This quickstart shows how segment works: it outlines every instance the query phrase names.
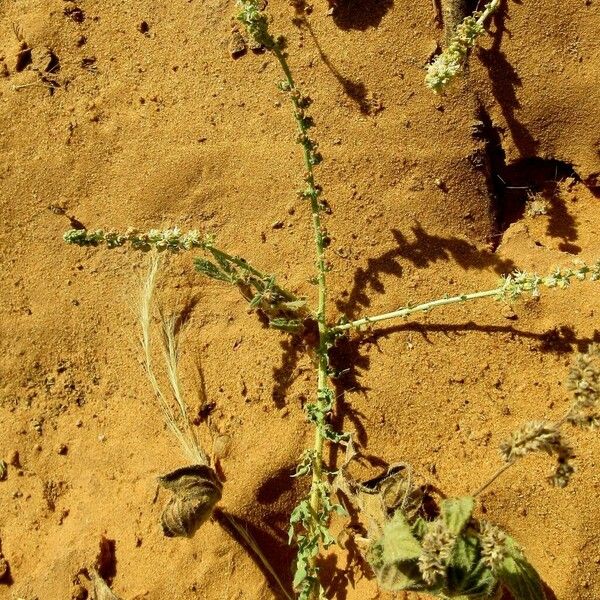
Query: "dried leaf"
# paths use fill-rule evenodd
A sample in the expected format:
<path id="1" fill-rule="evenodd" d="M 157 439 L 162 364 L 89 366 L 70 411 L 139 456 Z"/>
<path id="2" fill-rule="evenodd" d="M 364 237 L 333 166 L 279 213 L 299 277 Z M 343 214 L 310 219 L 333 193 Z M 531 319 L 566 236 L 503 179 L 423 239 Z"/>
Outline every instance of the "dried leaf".
<path id="1" fill-rule="evenodd" d="M 164 534 L 168 537 L 192 537 L 200 526 L 211 517 L 215 505 L 222 497 L 222 485 L 213 469 L 205 465 L 195 465 L 178 469 L 164 476 L 159 478 L 160 485 L 172 492 L 173 496 L 164 509 L 161 518 L 161 522 Z"/>

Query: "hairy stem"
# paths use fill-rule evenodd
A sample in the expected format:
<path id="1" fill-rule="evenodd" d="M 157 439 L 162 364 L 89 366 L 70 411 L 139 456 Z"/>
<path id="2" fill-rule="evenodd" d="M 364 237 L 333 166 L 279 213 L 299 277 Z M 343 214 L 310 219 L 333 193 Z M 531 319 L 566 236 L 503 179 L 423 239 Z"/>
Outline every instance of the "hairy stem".
<path id="1" fill-rule="evenodd" d="M 457 27 L 464 19 L 467 15 L 467 0 L 443 0 L 442 4 L 443 20 L 446 43 L 448 45 L 450 44 L 455 33 Z"/>
<path id="2" fill-rule="evenodd" d="M 481 12 L 475 12 L 472 16 L 468 16 L 456 23 L 460 16 L 460 12 L 465 10 L 464 3 L 460 0 L 445 0 L 444 7 L 444 21 L 446 32 L 446 47 L 428 67 L 425 82 L 435 93 L 442 93 L 452 80 L 463 71 L 470 49 L 475 45 L 478 38 L 485 33 L 485 24 L 488 18 L 499 8 L 501 0 L 492 0 L 486 4 Z"/>
<path id="3" fill-rule="evenodd" d="M 503 465 L 495 471 L 495 473 L 482 485 L 474 492 L 470 494 L 472 497 L 476 497 L 482 493 L 493 483 L 510 468 L 514 465 L 516 461 L 512 461 Z"/>
<path id="4" fill-rule="evenodd" d="M 492 14 L 499 8 L 501 0 L 493 0 L 487 4 L 482 12 L 479 16 L 477 20 L 478 24 L 483 26 L 487 20 L 490 16 Z"/>
<path id="5" fill-rule="evenodd" d="M 338 333 L 352 329 L 357 329 L 383 321 L 406 317 L 419 312 L 427 312 L 437 307 L 488 297 L 493 297 L 498 295 L 502 291 L 501 287 L 485 291 L 445 298 L 431 301 L 410 307 L 406 307 L 390 312 L 373 316 L 365 317 L 352 321 L 346 323 L 342 323 L 331 328 L 332 333 Z"/>
<path id="6" fill-rule="evenodd" d="M 303 149 L 305 187 L 299 195 L 309 202 L 313 230 L 316 261 L 316 281 L 318 288 L 318 304 L 316 312 L 319 340 L 316 351 L 317 385 L 316 401 L 306 405 L 305 409 L 309 420 L 315 427 L 313 448 L 306 452 L 297 474 L 311 474 L 311 485 L 309 493 L 295 508 L 290 518 L 290 540 L 295 540 L 298 546 L 294 582 L 294 586 L 300 600 L 316 600 L 323 597 L 323 589 L 320 583 L 317 562 L 321 549 L 333 543 L 333 538 L 328 529 L 328 523 L 331 512 L 338 508 L 331 503 L 326 471 L 323 464 L 324 440 L 343 441 L 343 437 L 332 430 L 327 420 L 333 409 L 334 395 L 328 385 L 330 332 L 326 319 L 327 292 L 325 251 L 328 241 L 321 220 L 323 205 L 320 199 L 321 189 L 315 182 L 314 167 L 322 161 L 316 142 L 308 135 L 314 121 L 305 113 L 312 100 L 302 94 L 296 85 L 283 50 L 282 40 L 274 37 L 269 33 L 267 16 L 259 9 L 255 0 L 237 0 L 240 7 L 239 20 L 245 25 L 250 35 L 274 55 L 280 66 L 285 79 L 278 87 L 289 95 L 297 128 L 297 141 Z"/>
<path id="7" fill-rule="evenodd" d="M 503 278 L 499 286 L 488 290 L 438 299 L 413 306 L 404 307 L 394 311 L 378 315 L 365 317 L 355 320 L 341 323 L 330 328 L 330 333 L 334 335 L 349 330 L 371 325 L 379 322 L 401 318 L 405 318 L 415 313 L 426 312 L 438 307 L 490 297 L 499 300 L 516 300 L 525 293 L 530 293 L 534 297 L 539 297 L 541 288 L 553 288 L 566 289 L 570 284 L 572 279 L 582 281 L 588 278 L 592 281 L 600 281 L 600 260 L 591 266 L 581 262 L 575 269 L 566 268 L 562 269 L 558 268 L 547 276 L 541 277 L 535 274 L 517 271 Z"/>

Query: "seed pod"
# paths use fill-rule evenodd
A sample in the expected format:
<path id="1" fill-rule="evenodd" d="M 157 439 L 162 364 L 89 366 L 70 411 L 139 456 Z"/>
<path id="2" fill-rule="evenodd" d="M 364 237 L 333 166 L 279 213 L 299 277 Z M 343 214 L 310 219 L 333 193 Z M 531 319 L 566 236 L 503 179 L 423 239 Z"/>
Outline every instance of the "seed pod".
<path id="1" fill-rule="evenodd" d="M 164 535 L 168 537 L 192 537 L 199 527 L 212 516 L 213 508 L 222 496 L 222 485 L 213 469 L 206 465 L 195 465 L 181 468 L 159 478 L 160 485 L 172 492 L 173 496 L 164 509 L 161 518 L 161 522 Z"/>

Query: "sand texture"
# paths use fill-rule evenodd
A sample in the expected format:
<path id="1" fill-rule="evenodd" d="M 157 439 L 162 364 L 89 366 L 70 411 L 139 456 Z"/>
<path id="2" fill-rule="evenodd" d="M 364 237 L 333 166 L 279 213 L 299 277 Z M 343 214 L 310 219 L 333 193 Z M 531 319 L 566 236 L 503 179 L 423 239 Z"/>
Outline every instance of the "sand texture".
<path id="1" fill-rule="evenodd" d="M 235 6 L 233 0 L 75 0 L 0 0 L 0 457 L 9 463 L 6 481 L 0 481 L 0 541 L 10 572 L 0 584 L 0 600 L 69 600 L 84 592 L 73 584 L 80 569 L 94 563 L 102 536 L 114 542 L 113 591 L 124 600 L 264 600 L 281 597 L 267 576 L 216 520 L 206 523 L 192 539 L 165 539 L 158 522 L 169 494 L 157 488 L 157 477 L 184 465 L 186 460 L 164 425 L 141 364 L 135 307 L 148 256 L 128 250 L 66 246 L 61 234 L 73 224 L 110 230 L 177 226 L 214 234 L 221 248 L 248 259 L 297 294 L 316 302 L 312 232 L 307 206 L 295 193 L 302 183 L 302 159 L 288 101 L 275 85 L 282 78 L 272 55 L 250 51 L 232 59 Z M 513 268 L 539 272 L 600 258 L 600 0 L 505 0 L 470 59 L 467 73 L 446 96 L 436 96 L 424 86 L 424 68 L 445 37 L 432 0 L 350 0 L 331 13 L 327 0 L 313 0 L 309 13 L 282 0 L 268 0 L 273 31 L 286 35 L 290 63 L 300 87 L 313 98 L 314 135 L 325 158 L 317 173 L 333 213 L 325 216 L 331 266 L 329 320 L 383 312 L 414 302 L 491 288 Z M 572 356 L 600 338 L 600 283 L 577 283 L 565 291 L 550 290 L 539 300 L 525 299 L 508 308 L 491 300 L 458 305 L 352 336 L 335 358 L 344 372 L 338 381 L 336 426 L 354 432 L 364 459 L 352 467 L 356 478 L 369 479 L 392 463 L 405 462 L 448 497 L 470 493 L 501 464 L 497 445 L 526 419 L 560 419 L 570 402 L 565 383 Z M 166 313 L 189 315 L 181 343 L 182 382 L 206 449 L 217 446 L 224 483 L 221 508 L 245 523 L 289 586 L 294 549 L 287 546 L 288 515 L 307 489 L 308 480 L 289 478 L 304 448 L 311 446 L 314 433 L 301 408 L 315 393 L 314 366 L 298 341 L 264 326 L 235 289 L 201 277 L 193 268 L 194 252 L 171 256 L 161 271 L 157 296 Z M 570 486 L 558 490 L 545 482 L 552 460 L 542 454 L 523 461 L 484 493 L 476 513 L 508 530 L 520 543 L 547 586 L 549 600 L 600 599 L 600 442 L 596 433 L 568 429 L 578 468 Z M 378 589 L 362 558 L 334 548 L 320 566 L 330 599 L 341 600 L 392 599 Z M 549 201 L 549 214 L 531 218 L 522 210 L 529 194 L 537 191 Z M 202 399 L 200 371 L 209 405 Z"/>

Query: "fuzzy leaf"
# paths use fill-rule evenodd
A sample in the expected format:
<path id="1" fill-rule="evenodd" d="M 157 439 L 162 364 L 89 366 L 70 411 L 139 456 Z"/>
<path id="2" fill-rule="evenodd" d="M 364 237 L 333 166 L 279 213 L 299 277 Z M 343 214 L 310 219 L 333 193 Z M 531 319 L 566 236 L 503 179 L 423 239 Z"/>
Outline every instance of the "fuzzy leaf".
<path id="1" fill-rule="evenodd" d="M 379 584 L 382 589 L 392 591 L 400 591 L 407 590 L 416 591 L 425 589 L 425 586 L 421 578 L 419 569 L 416 561 L 410 561 L 384 565 L 376 570 L 377 579 Z"/>
<path id="2" fill-rule="evenodd" d="M 296 565 L 296 569 L 293 581 L 293 589 L 297 589 L 302 582 L 306 579 L 308 575 L 306 567 L 306 563 L 302 560 L 299 560 Z"/>
<path id="3" fill-rule="evenodd" d="M 281 301 L 280 305 L 293 312 L 299 311 L 301 309 L 305 307 L 307 303 L 306 300 L 300 299 L 299 300 L 282 302 Z"/>
<path id="4" fill-rule="evenodd" d="M 515 541 L 511 538 L 507 538 L 507 544 L 510 554 L 503 562 L 498 571 L 497 575 L 501 582 L 510 592 L 516 600 L 547 600 L 543 587 L 542 581 L 534 567 L 526 560 Z"/>
<path id="5" fill-rule="evenodd" d="M 471 599 L 478 598 L 486 599 L 490 598 L 498 586 L 498 581 L 489 568 L 480 561 L 474 570 L 470 572 L 463 582 L 460 591 L 465 594 Z"/>
<path id="6" fill-rule="evenodd" d="M 421 517 L 417 517 L 414 522 L 412 526 L 411 530 L 414 536 L 420 541 L 426 534 L 428 529 L 427 525 L 427 521 Z"/>
<path id="7" fill-rule="evenodd" d="M 476 535 L 464 531 L 456 540 L 451 559 L 448 566 L 446 581 L 447 590 L 454 598 L 456 594 L 466 594 L 469 599 L 482 598 L 488 598 L 497 587 L 498 583 L 491 570 L 480 561 L 480 544 Z"/>
<path id="8" fill-rule="evenodd" d="M 301 329 L 302 325 L 302 321 L 295 319 L 289 319 L 277 317 L 269 319 L 269 324 L 272 328 L 293 333 L 297 332 Z"/>
<path id="9" fill-rule="evenodd" d="M 476 537 L 471 535 L 462 535 L 456 539 L 450 563 L 450 566 L 465 573 L 468 573 L 476 567 L 476 563 L 478 559 L 478 541 Z"/>
<path id="10" fill-rule="evenodd" d="M 197 258 L 194 262 L 196 270 L 204 275 L 214 279 L 231 283 L 230 277 L 225 273 L 215 264 L 207 260 L 201 258 Z"/>
<path id="11" fill-rule="evenodd" d="M 387 564 L 406 561 L 418 558 L 422 551 L 421 545 L 413 535 L 410 526 L 399 510 L 394 516 L 392 520 L 385 525 L 381 541 L 383 551 L 382 556 L 383 563 Z"/>
<path id="12" fill-rule="evenodd" d="M 463 497 L 461 498 L 453 498 L 442 501 L 441 510 L 444 521 L 450 532 L 458 536 L 470 520 L 474 507 L 474 499 L 471 497 Z"/>

